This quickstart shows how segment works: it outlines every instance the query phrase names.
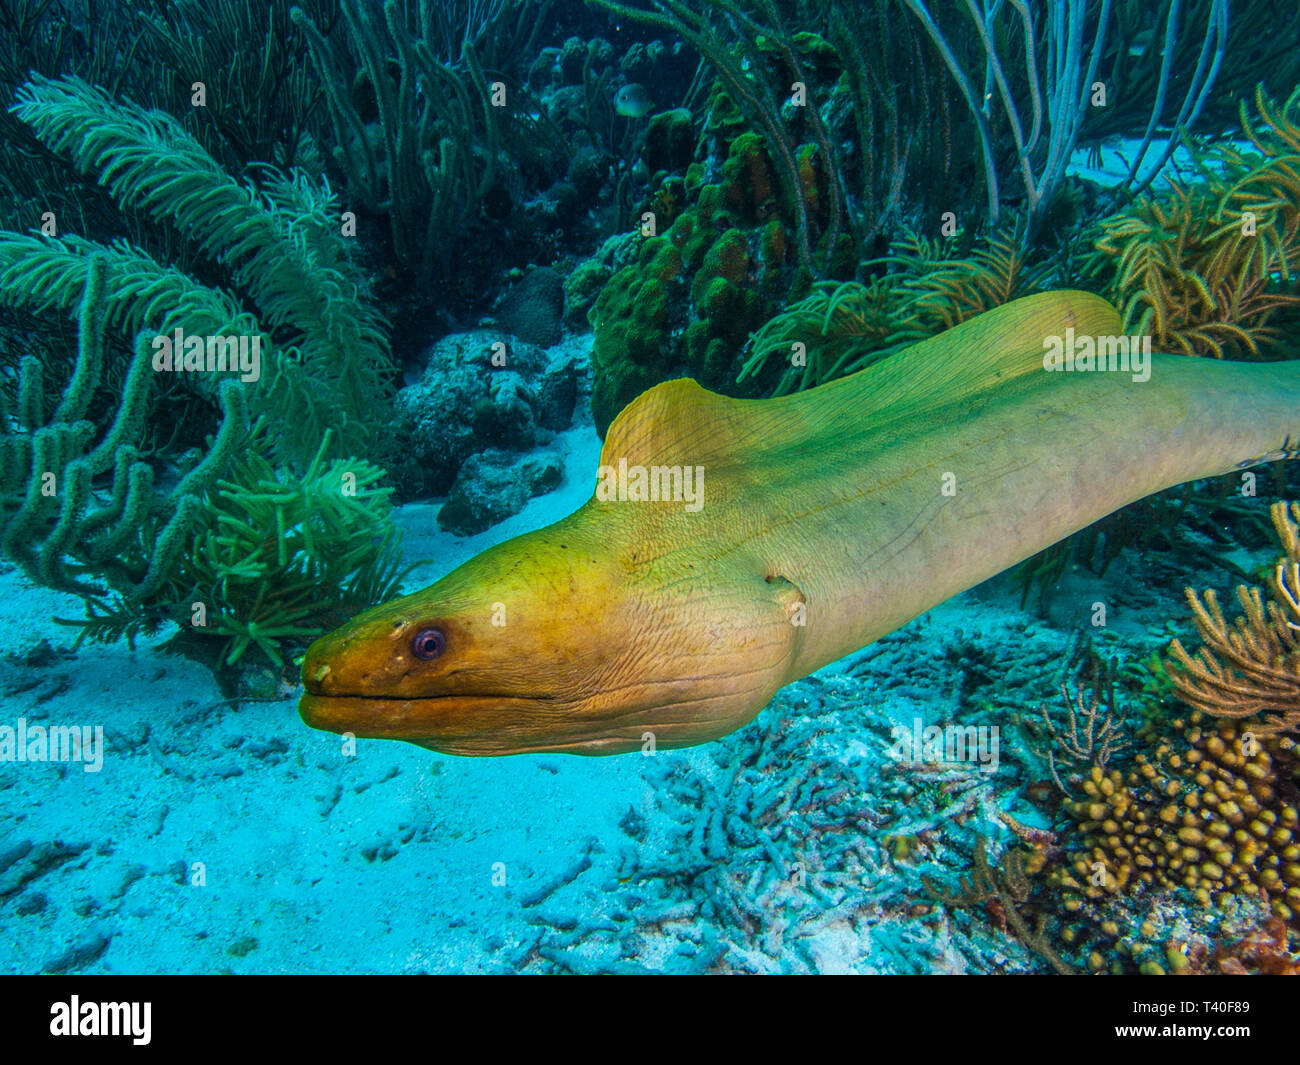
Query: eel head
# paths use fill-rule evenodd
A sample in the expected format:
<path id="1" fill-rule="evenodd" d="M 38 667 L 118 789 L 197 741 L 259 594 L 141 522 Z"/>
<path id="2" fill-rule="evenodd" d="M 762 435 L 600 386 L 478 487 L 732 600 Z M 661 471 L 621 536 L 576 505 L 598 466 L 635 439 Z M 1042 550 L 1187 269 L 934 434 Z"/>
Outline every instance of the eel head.
<path id="1" fill-rule="evenodd" d="M 371 609 L 311 645 L 302 664 L 301 718 L 312 727 L 363 737 L 403 739 L 447 754 L 488 755 L 549 751 L 594 755 L 696 744 L 719 737 L 749 721 L 787 680 L 799 633 L 789 622 L 790 585 L 759 573 L 731 575 L 678 550 L 658 555 L 646 550 L 646 534 L 618 538 L 607 505 L 592 502 L 560 523 L 492 547 L 420 592 Z"/>

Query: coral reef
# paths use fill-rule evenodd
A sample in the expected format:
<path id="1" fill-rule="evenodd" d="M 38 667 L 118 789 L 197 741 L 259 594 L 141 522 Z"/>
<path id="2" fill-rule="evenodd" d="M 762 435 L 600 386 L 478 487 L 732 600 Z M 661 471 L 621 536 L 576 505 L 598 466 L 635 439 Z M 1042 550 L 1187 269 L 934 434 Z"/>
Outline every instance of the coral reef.
<path id="1" fill-rule="evenodd" d="M 1059 688 L 1066 724 L 1056 725 L 1046 704 L 1039 706 L 1047 742 L 1041 756 L 1046 757 L 1053 780 L 1061 792 L 1068 797 L 1082 780 L 1081 768 L 1105 772 L 1112 758 L 1129 746 L 1122 714 L 1116 709 L 1114 662 L 1105 667 L 1094 659 L 1091 683 L 1085 688 L 1081 683 L 1073 692 L 1064 680 Z M 1071 767 L 1069 787 L 1062 781 L 1058 759 Z"/>
<path id="2" fill-rule="evenodd" d="M 671 2 L 648 7 L 602 1 L 599 6 L 657 28 L 675 30 L 693 44 L 717 74 L 703 131 L 718 158 L 725 152 L 723 205 L 736 210 L 746 200 L 771 219 L 764 234 L 748 239 L 752 276 L 791 258 L 800 268 L 783 283 L 786 309 L 735 281 L 740 260 L 731 233 L 707 263 L 689 254 L 678 227 L 710 222 L 713 203 L 694 163 L 680 189 L 662 178 L 650 202 L 656 214 L 676 219 L 667 235 L 684 252 L 683 268 L 653 252 L 643 258 L 641 276 L 612 277 L 610 299 L 591 311 L 597 334 L 595 416 L 601 430 L 634 394 L 676 373 L 688 373 L 714 389 L 751 394 L 807 388 L 856 370 L 910 342 L 1049 283 L 1073 284 L 1080 269 L 1124 307 L 1131 332 L 1152 332 L 1158 344 L 1221 354 L 1242 343 L 1250 352 L 1282 335 L 1276 324 L 1294 304 L 1289 256 L 1296 199 L 1285 164 L 1253 163 L 1227 147 L 1214 150 L 1219 184 L 1190 199 L 1177 183 L 1158 205 L 1150 196 L 1103 223 L 1093 258 L 1076 268 L 1073 261 L 1085 193 L 1064 173 L 1073 147 L 1094 137 L 1089 116 L 1058 103 L 1079 96 L 1102 67 L 1116 71 L 1120 47 L 1132 66 L 1124 82 L 1142 89 L 1097 129 L 1113 135 L 1117 123 L 1141 140 L 1126 181 L 1108 195 L 1112 203 L 1140 192 L 1178 144 L 1175 136 L 1156 149 L 1155 130 L 1170 107 L 1178 130 L 1195 130 L 1229 41 L 1221 0 L 1160 16 L 1166 48 L 1191 53 L 1190 68 L 1176 73 L 1150 49 L 1132 52 L 1144 15 L 1116 11 L 1113 39 L 1099 26 L 1090 53 L 1040 80 L 1032 57 L 1042 34 L 1029 5 L 999 13 L 996 5 L 966 26 L 908 0 L 898 54 L 924 54 L 952 80 L 919 94 L 920 105 L 942 116 L 917 128 L 943 131 L 942 159 L 951 165 L 951 111 L 969 110 L 981 154 L 994 230 L 965 259 L 956 257 L 956 240 L 935 246 L 917 235 L 895 242 L 884 260 L 867 255 L 888 219 L 899 229 L 899 188 L 924 196 L 920 183 L 897 181 L 905 165 L 895 145 L 892 205 L 872 214 L 844 190 L 878 167 L 871 137 L 836 136 L 845 124 L 873 128 L 882 109 L 897 123 L 898 103 L 881 108 L 882 72 L 892 54 L 865 56 L 853 42 L 839 4 L 817 14 L 797 3 L 733 1 L 711 16 Z M 1267 131 L 1250 134 L 1266 157 L 1282 160 L 1295 124 L 1259 96 Z M 982 102 L 955 34 L 974 29 L 985 66 Z M 772 87 L 792 78 L 823 93 L 811 106 L 791 106 Z M 751 352 L 731 383 L 723 377 L 728 351 L 744 331 L 755 332 Z M 1001 187 L 1020 180 L 1026 192 L 1014 221 L 999 228 Z M 1250 205 L 1258 205 L 1259 241 L 1233 234 L 1232 225 Z M 765 61 L 744 67 L 725 44 L 732 34 Z M 1014 168 L 992 146 L 1003 134 L 1017 145 Z M 674 309 L 677 281 L 689 283 L 692 300 L 685 312 Z M 857 140 L 869 158 L 844 159 L 836 146 Z M 885 274 L 841 285 L 826 281 L 883 268 Z M 1057 259 L 1049 259 L 1046 237 L 1059 228 Z M 1072 5 L 1067 18 L 1081 22 L 1088 16 Z M 782 373 L 772 357 L 792 355 Z M 1222 121 L 1218 111 L 1204 118 L 1210 128 Z M 698 201 L 681 211 L 680 193 Z M 626 306 L 644 295 L 645 308 Z M 995 94 L 1000 108 L 983 106 Z"/>
<path id="3" fill-rule="evenodd" d="M 1017 848 L 1009 849 L 1000 865 L 992 865 L 987 856 L 987 839 L 982 835 L 977 838 L 972 859 L 972 871 L 961 879 L 957 890 L 949 890 L 931 879 L 923 878 L 928 889 L 945 905 L 952 908 L 984 907 L 1000 924 L 1028 948 L 1041 957 L 1060 975 L 1073 975 L 1075 970 L 1051 945 L 1047 932 L 1049 913 L 1041 910 L 1034 915 L 1032 928 L 1022 910 L 1032 894 L 1031 871 L 1038 872 L 1040 854 Z"/>
<path id="4" fill-rule="evenodd" d="M 847 755 L 834 734 L 837 723 L 851 716 L 837 682 L 824 687 L 812 683 L 777 697 L 773 723 L 750 726 L 717 746 L 703 766 L 661 757 L 649 762 L 647 801 L 628 810 L 621 823 L 624 838 L 605 865 L 600 918 L 573 923 L 555 894 L 565 885 L 563 876 L 525 904 L 533 907 L 534 934 L 503 960 L 512 968 L 585 972 L 644 972 L 644 957 L 664 972 L 837 972 L 860 966 L 870 972 L 898 964 L 905 971 L 921 971 L 905 944 L 930 938 L 931 909 L 908 895 L 907 883 L 922 887 L 914 862 L 920 838 L 972 813 L 984 791 L 968 773 L 924 785 L 922 795 L 901 775 L 879 780 L 876 741 L 862 729 Z M 589 851 L 569 880 L 593 862 Z M 911 839 L 911 851 L 884 838 Z"/>
<path id="5" fill-rule="evenodd" d="M 1063 3 L 1052 7 L 981 0 L 963 5 L 926 4 L 923 0 L 811 3 L 800 0 L 726 0 L 701 11 L 677 0 L 648 3 L 593 0 L 618 16 L 679 34 L 708 62 L 729 96 L 730 120 L 760 131 L 787 191 L 798 189 L 800 140 L 814 143 L 825 171 L 829 225 L 850 231 L 860 260 L 878 235 L 949 209 L 965 216 L 983 184 L 985 220 L 997 227 L 1004 200 L 1017 199 L 1030 237 L 1055 208 L 1073 149 L 1121 133 L 1139 140 L 1119 196 L 1140 192 L 1170 158 L 1177 140 L 1157 138 L 1159 128 L 1222 130 L 1226 107 L 1209 91 L 1221 76 L 1232 83 L 1227 95 L 1270 75 L 1284 86 L 1297 61 L 1283 49 L 1262 48 L 1238 19 L 1256 17 L 1259 25 L 1296 23 L 1294 13 L 1277 11 L 1271 0 L 1255 0 L 1229 24 L 1227 0 L 1166 5 L 1157 12 L 1148 5 Z M 814 275 L 828 264 L 811 253 L 818 225 L 796 204 L 795 243 L 799 262 Z M 1055 37 L 1072 42 L 1065 55 L 1051 50 Z M 803 86 L 804 97 L 791 94 L 791 86 Z"/>
<path id="6" fill-rule="evenodd" d="M 1105 107 L 1109 95 L 1098 78 L 1107 45 L 1112 7 L 1108 2 L 1095 15 L 1084 2 L 1059 4 L 1049 8 L 1055 36 L 1070 43 L 1065 58 L 1044 62 L 1041 83 L 1034 5 L 1014 5 L 1015 17 L 999 3 L 966 4 L 971 26 L 981 46 L 964 62 L 961 49 L 955 45 L 955 18 L 949 18 L 947 31 L 923 0 L 901 0 L 933 42 L 957 85 L 979 134 L 990 222 L 999 222 L 1000 186 L 1011 179 L 1007 171 L 1014 167 L 1023 190 L 1028 236 L 1036 235 L 1043 214 L 1051 207 L 1090 108 Z M 1218 74 L 1228 45 L 1228 0 L 1207 0 L 1185 14 L 1176 3 L 1165 8 L 1164 48 L 1152 90 L 1142 96 L 1136 117 L 1144 127 L 1121 192 L 1128 195 L 1141 186 L 1139 173 L 1160 123 L 1171 120 L 1164 110 L 1183 94 L 1170 124 L 1177 130 L 1196 126 L 1208 93 Z M 1158 56 L 1150 47 L 1135 56 L 1131 49 L 1122 55 L 1127 66 L 1151 71 Z M 1197 60 L 1173 75 L 1178 38 L 1189 39 Z M 1009 138 L 1015 146 L 1014 163 L 998 160 L 995 142 Z M 1171 137 L 1149 172 L 1147 180 L 1169 160 L 1176 145 Z M 1022 83 L 1012 61 L 1019 35 L 1025 71 Z M 993 118 L 999 111 L 1003 124 L 995 126 Z M 998 108 L 990 107 L 996 91 Z M 982 73 L 983 89 L 976 88 Z M 1140 79 L 1128 78 L 1130 87 Z"/>
<path id="7" fill-rule="evenodd" d="M 248 401 L 239 381 L 226 381 L 219 390 L 223 421 L 202 461 L 190 460 L 182 478 L 166 494 L 155 491 L 156 471 L 144 458 L 146 417 L 153 385 L 149 339 L 142 333 L 123 379 L 120 401 L 101 433 L 87 417 L 96 391 L 104 385 L 107 264 L 94 254 L 87 259 L 85 285 L 78 313 L 79 339 L 76 366 L 52 411 L 47 408 L 44 365 L 31 355 L 20 362 L 15 408 L 0 408 L 0 548 L 35 581 L 52 588 L 99 599 L 109 588 L 128 601 L 143 603 L 156 599 L 197 524 L 204 489 L 241 447 L 248 430 Z M 107 500 L 96 494 L 95 482 L 111 470 L 112 480 Z"/>
<path id="8" fill-rule="evenodd" d="M 482 331 L 444 336 L 424 354 L 420 378 L 398 392 L 399 431 L 407 444 L 403 454 L 390 462 L 390 469 L 404 499 L 447 494 L 467 460 L 475 454 L 490 449 L 518 452 L 549 443 L 553 433 L 570 427 L 579 395 L 585 395 L 587 363 L 582 350 L 565 344 L 550 353 L 496 332 Z"/>
<path id="9" fill-rule="evenodd" d="M 1236 595 L 1244 613 L 1229 624 L 1212 589 L 1205 590 L 1203 598 L 1190 588 L 1185 591 L 1203 645 L 1195 655 L 1189 654 L 1178 639 L 1172 642 L 1166 664 L 1173 689 L 1187 704 L 1214 716 L 1240 719 L 1266 713 L 1270 716 L 1249 726 L 1260 736 L 1300 730 L 1300 579 L 1300 504 L 1278 502 L 1270 510 L 1284 554 L 1270 572 L 1270 598 L 1266 603 L 1259 589 L 1239 584 Z"/>
<path id="10" fill-rule="evenodd" d="M 781 396 L 839 379 L 1024 294 L 1072 287 L 1104 294 L 1156 349 L 1227 359 L 1292 359 L 1300 329 L 1300 11 L 1288 0 L 715 0 L 148 0 L 18 0 L 0 5 L 0 200 L 0 628 L 0 695 L 34 727 L 95 708 L 116 761 L 102 779 L 66 771 L 10 775 L 0 892 L 8 965 L 56 972 L 232 966 L 607 972 L 1298 973 L 1300 955 L 1300 502 L 1266 506 L 1260 497 L 1294 498 L 1300 463 L 1274 462 L 1249 474 L 1187 484 L 1124 509 L 858 653 L 778 692 L 750 725 L 697 750 L 648 750 L 603 767 L 554 755 L 452 765 L 429 752 L 372 745 L 356 760 L 284 715 L 303 642 L 398 594 L 416 553 L 450 571 L 482 532 L 560 484 L 563 506 L 580 505 L 577 466 L 622 407 L 658 382 L 685 374 L 729 396 Z M 338 864 L 297 863 L 263 909 L 226 883 L 201 907 L 178 905 L 192 851 L 226 872 L 284 861 L 304 840 Z M 177 334 L 255 342 L 261 375 L 153 371 L 154 341 Z M 317 926 L 319 882 L 371 902 L 354 938 Z M 937 721 L 964 737 L 993 735 L 992 759 L 920 744 Z M 1062 648 L 1086 605 L 1106 606 L 1080 654 Z M 233 833 L 253 794 L 275 814 Z M 438 517 L 396 503 L 446 496 Z M 82 640 L 131 642 L 85 654 Z"/>
<path id="11" fill-rule="evenodd" d="M 759 373 L 756 381 L 737 382 L 735 358 L 748 336 L 772 314 L 787 291 L 799 292 L 810 280 L 791 259 L 789 198 L 783 198 L 762 139 L 748 132 L 733 139 L 717 182 L 686 183 L 688 201 L 665 231 L 646 235 L 634 261 L 616 271 L 605 285 L 588 315 L 595 333 L 593 353 L 593 415 L 601 435 L 622 407 L 649 387 L 677 373 L 688 374 L 710 389 L 751 395 L 773 384 L 772 375 Z M 852 264 L 841 258 L 834 269 L 847 274 Z"/>
<path id="12" fill-rule="evenodd" d="M 169 581 L 167 601 L 181 605 L 182 632 L 196 638 L 221 638 L 223 664 L 234 665 L 254 645 L 277 667 L 283 666 L 281 646 L 323 633 L 366 607 L 394 597 L 404 575 L 397 556 L 401 536 L 391 522 L 387 498 L 393 490 L 377 486 L 384 471 L 360 459 L 325 460 L 327 437 L 302 477 L 289 477 L 277 472 L 255 447 L 246 450 L 206 492 L 193 549 L 181 555 Z"/>
<path id="13" fill-rule="evenodd" d="M 737 375 L 739 381 L 766 376 L 781 362 L 788 364 L 774 390 L 776 395 L 800 391 L 855 372 L 908 345 L 952 327 L 980 313 L 1042 288 L 1047 268 L 1020 247 L 1018 228 L 1013 225 L 979 240 L 967 257 L 954 256 L 955 241 L 931 242 L 914 234 L 895 242 L 889 256 L 875 262 L 893 268 L 865 284 L 857 281 L 817 283 L 809 294 L 770 319 L 750 338 L 749 353 Z"/>
<path id="14" fill-rule="evenodd" d="M 965 159 L 974 162 L 972 131 L 957 120 L 962 103 L 935 50 L 912 23 L 900 18 L 895 0 L 859 5 L 731 0 L 701 10 L 679 1 L 650 5 L 594 0 L 617 16 L 680 35 L 706 60 L 717 81 L 705 126 L 722 157 L 736 133 L 752 129 L 760 138 L 786 209 L 793 257 L 813 281 L 842 275 L 835 269 L 841 235 L 847 237 L 861 257 L 875 236 L 909 215 L 933 213 L 942 194 L 945 209 L 960 209 L 966 196 Z M 807 181 L 810 163 L 820 173 L 815 193 Z M 916 161 L 928 160 L 923 178 Z M 849 209 L 858 192 L 865 198 Z"/>
<path id="15" fill-rule="evenodd" d="M 1226 896 L 1260 897 L 1277 916 L 1292 922 L 1300 914 L 1300 841 L 1300 807 L 1286 795 L 1298 768 L 1293 747 L 1272 739 L 1256 739 L 1248 726 L 1226 720 L 1216 724 L 1195 711 L 1187 719 L 1175 718 L 1169 727 L 1184 743 L 1157 740 L 1150 754 L 1139 751 L 1129 771 L 1094 767 L 1083 785 L 1084 799 L 1064 801 L 1063 809 L 1077 821 L 1078 840 L 1069 848 L 1069 867 L 1050 878 L 1062 890 L 1066 910 L 1079 909 L 1085 899 L 1094 901 L 1142 885 L 1157 891 L 1185 888 L 1198 903 L 1208 907 Z"/>
<path id="16" fill-rule="evenodd" d="M 88 615 L 75 624 L 82 638 L 108 640 L 150 631 L 169 618 L 191 633 L 224 637 L 223 664 L 234 665 L 251 643 L 281 666 L 280 643 L 314 635 L 363 607 L 390 597 L 397 588 L 397 535 L 382 504 L 388 490 L 373 488 L 382 471 L 358 459 L 323 461 L 329 442 L 328 429 L 301 480 L 276 475 L 250 427 L 245 383 L 227 380 L 218 389 L 223 417 L 206 455 L 181 458 L 179 479 L 164 492 L 158 480 L 169 472 L 145 461 L 144 424 L 150 409 L 153 380 L 149 336 L 142 332 L 124 380 L 120 402 L 102 434 L 85 417 L 104 379 L 106 264 L 92 254 L 79 316 L 81 339 L 76 367 L 53 412 L 46 413 L 41 362 L 29 355 L 21 364 L 15 417 L 0 407 L 0 548 L 41 585 L 82 595 Z M 96 481 L 112 470 L 108 493 L 97 491 Z"/>
<path id="17" fill-rule="evenodd" d="M 327 28 L 300 8 L 293 11 L 293 22 L 305 35 L 333 123 L 333 159 L 347 176 L 349 189 L 367 215 L 385 224 L 392 254 L 408 274 L 407 283 L 419 291 L 434 279 L 453 280 L 459 251 L 471 239 L 488 249 L 504 248 L 501 225 L 521 199 L 520 171 L 546 175 L 566 157 L 561 132 L 531 100 L 516 69 L 535 48 L 545 6 L 529 2 L 491 5 L 479 11 L 483 21 L 456 30 L 456 13 L 437 4 L 403 5 L 387 0 L 379 18 L 357 0 L 341 3 L 342 20 Z M 514 58 L 487 50 L 509 41 Z M 465 284 L 477 283 L 460 270 Z"/>
<path id="18" fill-rule="evenodd" d="M 1189 181 L 1170 178 L 1167 190 L 1144 196 L 1122 211 L 1101 221 L 1089 271 L 1102 279 L 1104 292 L 1122 311 L 1127 334 L 1151 335 L 1154 347 L 1163 350 L 1218 357 L 1273 358 L 1289 354 L 1286 345 L 1300 319 L 1297 277 L 1300 272 L 1300 186 L 1294 170 L 1294 154 L 1300 143 L 1300 90 L 1280 106 L 1270 101 L 1260 88 L 1254 99 L 1263 126 L 1252 124 L 1242 103 L 1240 124 L 1256 152 L 1246 152 L 1225 144 L 1210 145 L 1196 152 L 1196 177 Z"/>
<path id="19" fill-rule="evenodd" d="M 196 258 L 217 266 L 228 288 L 208 287 L 127 242 L 103 245 L 82 236 L 44 237 L 0 233 L 0 300 L 37 314 L 53 308 L 80 320 L 77 349 L 65 362 L 53 354 L 23 360 L 12 386 L 16 415 L 5 419 L 1 548 L 37 582 L 83 596 L 88 616 L 77 624 L 84 639 L 129 638 L 172 620 L 226 639 L 225 665 L 235 664 L 251 643 L 279 664 L 279 643 L 318 633 L 321 625 L 394 592 L 396 535 L 385 509 L 367 504 L 380 471 L 358 457 L 387 450 L 377 433 L 389 421 L 387 329 L 361 268 L 340 232 L 336 199 L 302 171 L 264 176 L 260 186 L 243 184 L 228 175 L 170 115 L 114 101 L 77 78 L 33 78 L 21 91 L 13 112 L 53 149 L 68 153 L 79 170 L 98 176 L 124 212 L 150 215 L 187 240 Z M 234 351 L 258 354 L 236 381 L 215 372 L 158 373 L 156 337 L 198 337 L 210 357 L 217 337 L 233 370 Z M 335 501 L 317 482 L 330 476 L 360 493 L 355 501 Z"/>
<path id="20" fill-rule="evenodd" d="M 252 413 L 273 412 L 282 427 L 275 446 L 282 458 L 302 464 L 310 460 L 326 428 L 334 425 L 336 454 L 374 454 L 376 430 L 385 423 L 386 386 L 381 369 L 390 362 L 386 324 L 368 296 L 369 287 L 339 228 L 337 202 L 327 185 L 317 185 L 301 172 L 269 176 L 261 189 L 250 189 L 225 173 L 170 115 L 116 102 L 75 77 L 54 81 L 37 77 L 25 86 L 13 111 L 53 148 L 68 152 L 78 169 L 98 175 L 125 210 L 146 212 L 183 235 L 203 258 L 223 264 L 231 291 L 245 292 L 260 316 L 254 320 L 236 299 L 204 289 L 131 245 L 103 246 L 76 236 L 59 239 L 0 234 L 0 300 L 38 310 L 53 306 L 70 313 L 84 289 L 86 264 L 91 255 L 103 254 L 109 272 L 102 298 L 108 303 L 107 320 L 130 337 L 146 326 L 161 334 L 257 336 L 265 351 L 265 384 L 250 394 Z"/>
<path id="21" fill-rule="evenodd" d="M 1198 710 L 1169 718 L 1167 681 L 1144 689 L 1141 705 L 1124 707 L 1116 692 L 1134 681 L 1092 658 L 1092 682 L 1060 687 L 1068 727 L 1061 727 L 1040 707 L 1042 722 L 1020 721 L 1028 742 L 1023 751 L 1047 763 L 1051 779 L 1046 792 L 1031 784 L 1027 796 L 1050 815 L 1052 828 L 1035 828 L 1004 812 L 999 819 L 1018 839 L 994 866 L 978 838 L 971 872 L 956 888 L 929 881 L 930 891 L 947 905 L 981 912 L 1059 971 L 1126 972 L 1283 971 L 1297 962 L 1291 931 L 1300 923 L 1299 760 L 1289 737 L 1255 735 L 1250 722 L 1214 719 Z M 1135 729 L 1131 744 L 1118 738 L 1126 727 Z M 1052 783 L 1064 797 L 1056 807 L 1051 798 Z M 1071 766 L 1064 783 L 1057 768 Z"/>
<path id="22" fill-rule="evenodd" d="M 1113 136 L 1144 136 L 1162 92 L 1167 104 L 1187 95 L 1187 87 L 1213 57 L 1203 53 L 1207 41 L 1224 55 L 1213 78 L 1211 91 L 1202 92 L 1198 122 L 1184 122 L 1206 133 L 1232 131 L 1239 102 L 1249 98 L 1262 80 L 1274 93 L 1287 91 L 1300 81 L 1300 58 L 1289 44 L 1300 30 L 1300 13 L 1287 4 L 1271 0 L 1234 0 L 1227 6 L 1211 0 L 1195 0 L 1179 5 L 1153 5 L 1121 1 L 1113 4 L 1113 25 L 1107 32 L 1097 76 L 1108 88 L 1106 107 L 1089 107 L 1083 119 L 1080 139 L 1093 144 Z M 1211 30 L 1210 24 L 1226 15 L 1226 25 Z M 1270 28 L 1267 34 L 1257 32 L 1262 25 Z M 1213 36 L 1226 32 L 1217 43 Z"/>

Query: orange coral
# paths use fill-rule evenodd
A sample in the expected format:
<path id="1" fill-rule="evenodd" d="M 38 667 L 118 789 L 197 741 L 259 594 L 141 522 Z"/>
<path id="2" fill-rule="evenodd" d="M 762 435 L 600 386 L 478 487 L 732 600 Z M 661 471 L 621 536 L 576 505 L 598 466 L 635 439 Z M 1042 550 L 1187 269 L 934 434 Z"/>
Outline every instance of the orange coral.
<path id="1" fill-rule="evenodd" d="M 1186 703 L 1218 717 L 1243 718 L 1266 712 L 1271 715 L 1254 729 L 1263 735 L 1300 730 L 1300 524 L 1300 503 L 1276 503 L 1270 512 L 1285 554 L 1278 560 L 1270 577 L 1270 598 L 1266 602 L 1259 588 L 1237 586 L 1237 597 L 1245 614 L 1228 623 L 1212 589 L 1200 596 L 1190 587 L 1186 592 L 1203 645 L 1195 656 L 1189 654 L 1178 639 L 1171 643 L 1166 667 L 1176 694 Z"/>

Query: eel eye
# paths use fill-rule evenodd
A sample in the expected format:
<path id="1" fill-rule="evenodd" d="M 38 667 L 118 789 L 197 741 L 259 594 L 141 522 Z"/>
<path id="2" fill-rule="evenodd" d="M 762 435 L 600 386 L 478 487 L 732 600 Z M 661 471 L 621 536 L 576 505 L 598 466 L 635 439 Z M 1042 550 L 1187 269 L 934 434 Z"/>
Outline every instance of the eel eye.
<path id="1" fill-rule="evenodd" d="M 418 659 L 429 660 L 438 657 L 443 651 L 445 644 L 445 637 L 438 629 L 423 629 L 412 639 L 411 648 L 412 652 Z"/>

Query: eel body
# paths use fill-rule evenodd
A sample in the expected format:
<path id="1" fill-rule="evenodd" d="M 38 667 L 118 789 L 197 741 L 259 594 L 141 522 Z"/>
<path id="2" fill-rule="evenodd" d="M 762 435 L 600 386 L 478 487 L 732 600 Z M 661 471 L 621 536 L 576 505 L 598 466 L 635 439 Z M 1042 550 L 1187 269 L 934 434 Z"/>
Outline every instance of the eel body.
<path id="1" fill-rule="evenodd" d="M 650 733 L 658 747 L 686 746 L 718 738 L 751 720 L 781 687 L 879 638 L 932 607 L 1133 501 L 1179 483 L 1290 455 L 1300 436 L 1300 363 L 1247 364 L 1154 354 L 1147 381 L 1123 371 L 1048 371 L 1043 358 L 1052 337 L 1114 337 L 1122 327 L 1112 306 L 1085 292 L 1051 292 L 1014 301 L 844 379 L 792 396 L 763 400 L 722 398 L 685 379 L 660 384 L 627 406 L 609 430 L 600 467 L 702 468 L 702 505 L 594 498 L 560 522 L 489 549 L 424 590 L 369 610 L 312 645 L 304 660 L 301 717 L 314 727 L 363 736 L 404 739 L 444 752 L 475 756 L 547 751 L 605 755 L 642 748 Z"/>

